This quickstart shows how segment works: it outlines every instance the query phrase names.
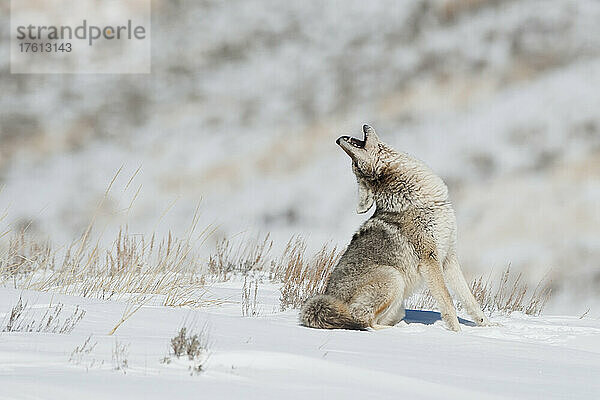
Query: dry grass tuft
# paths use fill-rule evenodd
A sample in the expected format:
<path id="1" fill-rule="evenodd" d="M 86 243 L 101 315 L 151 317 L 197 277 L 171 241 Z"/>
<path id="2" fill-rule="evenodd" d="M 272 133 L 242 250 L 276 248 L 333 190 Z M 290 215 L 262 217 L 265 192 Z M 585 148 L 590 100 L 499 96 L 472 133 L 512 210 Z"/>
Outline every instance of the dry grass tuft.
<path id="1" fill-rule="evenodd" d="M 409 297 L 405 301 L 405 306 L 407 309 L 424 310 L 433 310 L 437 309 L 437 304 L 430 291 L 428 288 L 424 288 L 419 291 L 414 293 Z"/>
<path id="2" fill-rule="evenodd" d="M 125 375 L 129 366 L 128 358 L 129 350 L 129 344 L 125 344 L 115 339 L 115 342 L 112 351 L 112 357 L 113 369 L 123 372 Z"/>
<path id="3" fill-rule="evenodd" d="M 268 265 L 269 257 L 273 244 L 268 233 L 263 239 L 258 238 L 246 241 L 242 240 L 238 245 L 234 245 L 229 239 L 223 239 L 218 242 L 215 251 L 210 257 L 208 263 L 209 273 L 214 276 L 217 281 L 226 281 L 236 274 L 246 275 L 253 271 L 265 271 Z"/>
<path id="4" fill-rule="evenodd" d="M 199 218 L 197 207 L 184 240 L 175 239 L 170 233 L 166 238 L 159 240 L 153 235 L 149 236 L 129 234 L 127 227 L 119 230 L 117 237 L 108 249 L 100 248 L 100 237 L 96 245 L 92 243 L 92 231 L 97 217 L 123 167 L 116 172 L 99 202 L 90 222 L 81 238 L 64 249 L 53 251 L 48 243 L 39 244 L 23 231 L 11 237 L 7 252 L 0 253 L 0 286 L 10 281 L 15 288 L 50 292 L 109 300 L 124 300 L 142 305 L 150 298 L 159 298 L 164 306 L 203 306 L 204 273 L 193 250 L 198 241 L 203 242 L 211 233 L 210 226 L 198 234 L 196 230 Z M 139 167 L 125 187 L 126 190 L 138 172 Z"/>
<path id="5" fill-rule="evenodd" d="M 499 311 L 509 314 L 516 311 L 530 315 L 539 316 L 550 298 L 552 291 L 552 282 L 544 278 L 536 286 L 532 292 L 528 285 L 522 281 L 523 273 L 518 273 L 514 279 L 511 274 L 509 265 L 502 274 L 498 284 L 495 284 L 489 279 L 485 282 L 482 276 L 470 283 L 472 292 L 484 311 L 491 312 Z"/>
<path id="6" fill-rule="evenodd" d="M 472 281 L 470 287 L 473 294 L 484 312 L 490 314 L 496 312 L 507 314 L 514 312 L 522 312 L 528 315 L 539 316 L 551 296 L 552 288 L 552 282 L 543 278 L 532 291 L 528 284 L 522 282 L 523 276 L 521 272 L 515 276 L 511 274 L 509 265 L 501 274 L 499 280 L 489 277 L 485 279 L 481 276 Z M 409 298 L 406 303 L 407 308 L 430 310 L 436 308 L 436 303 L 428 289 L 424 289 Z M 457 309 L 463 310 L 462 304 L 457 301 Z"/>
<path id="7" fill-rule="evenodd" d="M 53 305 L 49 305 L 47 309 L 40 315 L 38 310 L 28 306 L 20 297 L 17 303 L 12 309 L 2 330 L 4 332 L 25 332 L 48 333 L 66 334 L 70 333 L 85 315 L 85 311 L 77 306 L 68 317 L 63 317 L 63 311 L 64 305 L 60 303 Z"/>
<path id="8" fill-rule="evenodd" d="M 326 244 L 313 258 L 307 258 L 306 253 L 306 244 L 301 238 L 295 238 L 289 241 L 281 259 L 274 268 L 273 273 L 273 277 L 282 281 L 280 301 L 280 309 L 283 311 L 289 308 L 297 308 L 312 295 L 322 293 L 333 268 L 337 262 L 341 254 L 336 247 L 329 249 Z"/>
<path id="9" fill-rule="evenodd" d="M 260 308 L 258 302 L 257 296 L 258 292 L 258 280 L 253 280 L 249 281 L 247 276 L 245 277 L 242 289 L 242 298 L 241 300 L 242 316 L 249 317 L 254 317 L 258 316 L 260 312 Z"/>
<path id="10" fill-rule="evenodd" d="M 4 257 L 0 258 L 0 283 L 5 283 L 12 280 L 14 286 L 16 287 L 18 281 L 23 277 L 32 273 L 36 269 L 41 269 L 52 268 L 54 264 L 54 259 L 51 253 L 51 249 L 48 242 L 40 243 L 27 236 L 26 231 L 23 229 L 9 238 L 8 249 Z"/>
<path id="11" fill-rule="evenodd" d="M 86 358 L 90 356 L 90 355 L 97 345 L 97 342 L 91 343 L 92 337 L 91 333 L 85 340 L 83 344 L 79 346 L 75 347 L 71 354 L 68 361 L 78 365 L 83 363 Z"/>
<path id="12" fill-rule="evenodd" d="M 153 234 L 148 240 L 142 235 L 130 235 L 127 228 L 120 230 L 110 249 L 103 250 L 98 246 L 80 245 L 77 241 L 64 251 L 61 264 L 55 262 L 55 254 L 48 245 L 41 247 L 30 243 L 34 243 L 22 233 L 10 243 L 16 243 L 9 253 L 8 262 L 0 263 L 0 275 L 4 283 L 11 279 L 16 288 L 51 292 L 109 300 L 126 300 L 139 299 L 146 302 L 149 296 L 159 296 L 164 306 L 201 306 L 205 283 L 202 269 L 196 258 L 192 253 L 193 248 L 191 240 L 177 240 L 170 234 L 162 240 L 157 240 Z M 22 250 L 17 254 L 14 249 Z"/>

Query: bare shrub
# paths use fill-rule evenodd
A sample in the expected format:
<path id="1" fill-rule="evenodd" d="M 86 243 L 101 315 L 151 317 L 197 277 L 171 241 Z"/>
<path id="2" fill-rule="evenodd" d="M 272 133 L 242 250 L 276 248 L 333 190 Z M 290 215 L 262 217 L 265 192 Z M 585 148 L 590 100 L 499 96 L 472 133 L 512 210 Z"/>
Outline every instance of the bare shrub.
<path id="1" fill-rule="evenodd" d="M 81 320 L 85 314 L 85 310 L 81 309 L 77 305 L 70 315 L 65 318 L 61 318 L 64 305 L 60 303 L 55 305 L 50 305 L 41 316 L 36 311 L 38 310 L 30 307 L 19 298 L 17 304 L 12 308 L 7 321 L 2 330 L 4 332 L 28 332 L 69 334 Z"/>
<path id="2" fill-rule="evenodd" d="M 179 358 L 186 356 L 191 363 L 189 368 L 192 373 L 197 372 L 202 372 L 205 364 L 209 356 L 209 342 L 207 326 L 205 326 L 200 332 L 189 335 L 186 327 L 182 327 L 177 334 L 171 340 L 171 351 L 168 356 L 165 357 L 160 361 L 169 365 L 172 356 Z"/>
<path id="3" fill-rule="evenodd" d="M 273 274 L 276 279 L 279 279 L 284 283 L 280 290 L 280 309 L 283 311 L 289 308 L 299 308 L 307 298 L 315 294 L 322 293 L 325 288 L 326 283 L 333 268 L 339 259 L 340 255 L 336 247 L 329 249 L 326 244 L 314 257 L 307 259 L 306 254 L 306 243 L 298 237 L 289 242 L 280 261 L 275 267 Z"/>
<path id="4" fill-rule="evenodd" d="M 245 277 L 242 289 L 242 298 L 241 300 L 242 316 L 249 317 L 255 317 L 259 315 L 260 311 L 258 302 L 257 298 L 258 290 L 258 281 L 256 280 L 249 281 L 247 276 Z"/>
<path id="5" fill-rule="evenodd" d="M 176 336 L 171 339 L 171 344 L 172 354 L 179 358 L 181 356 L 186 353 L 187 342 L 186 333 L 188 328 L 182 327 Z"/>
<path id="6" fill-rule="evenodd" d="M 486 279 L 482 276 L 473 280 L 470 285 L 471 290 L 483 311 L 489 313 L 498 312 L 509 314 L 516 311 L 535 316 L 540 315 L 551 296 L 552 288 L 551 282 L 543 278 L 532 291 L 528 284 L 522 281 L 523 277 L 522 272 L 512 276 L 509 265 L 502 273 L 497 281 L 490 277 Z M 406 308 L 430 310 L 436 308 L 436 302 L 428 289 L 424 289 L 410 297 L 406 303 Z M 461 310 L 465 307 L 459 301 L 456 308 Z"/>
<path id="7" fill-rule="evenodd" d="M 258 238 L 246 241 L 241 241 L 236 245 L 232 244 L 229 239 L 223 239 L 217 243 L 215 251 L 210 257 L 208 263 L 209 273 L 215 277 L 218 281 L 226 281 L 230 279 L 232 275 L 239 274 L 246 275 L 252 271 L 262 271 L 266 270 L 269 254 L 272 248 L 273 243 L 268 233 L 263 239 Z"/>

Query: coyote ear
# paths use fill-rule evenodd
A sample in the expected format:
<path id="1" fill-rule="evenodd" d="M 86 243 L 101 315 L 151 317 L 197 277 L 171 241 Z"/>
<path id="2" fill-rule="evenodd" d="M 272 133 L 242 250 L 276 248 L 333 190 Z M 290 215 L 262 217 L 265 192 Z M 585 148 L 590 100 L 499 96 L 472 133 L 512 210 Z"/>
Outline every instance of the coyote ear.
<path id="1" fill-rule="evenodd" d="M 374 198 L 373 193 L 367 185 L 361 178 L 357 178 L 358 184 L 358 205 L 356 210 L 358 214 L 362 214 L 368 211 L 372 206 L 374 202 Z"/>
<path id="2" fill-rule="evenodd" d="M 371 141 L 379 142 L 380 140 L 374 129 L 370 126 L 366 124 L 364 124 L 363 127 L 363 131 L 365 135 L 365 137 L 371 138 Z"/>

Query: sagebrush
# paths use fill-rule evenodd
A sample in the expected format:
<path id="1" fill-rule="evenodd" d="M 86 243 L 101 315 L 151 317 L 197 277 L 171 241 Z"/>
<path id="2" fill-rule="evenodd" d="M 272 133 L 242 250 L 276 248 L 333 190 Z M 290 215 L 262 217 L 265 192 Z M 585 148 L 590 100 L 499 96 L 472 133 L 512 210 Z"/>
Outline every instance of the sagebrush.
<path id="1" fill-rule="evenodd" d="M 187 327 L 182 327 L 174 337 L 170 340 L 170 351 L 168 356 L 164 357 L 161 361 L 166 364 L 171 363 L 171 357 L 181 358 L 182 357 L 186 357 L 190 364 L 189 368 L 192 373 L 197 372 L 202 372 L 205 364 L 209 357 L 209 338 L 207 326 L 205 325 L 203 329 L 198 333 L 189 333 Z"/>

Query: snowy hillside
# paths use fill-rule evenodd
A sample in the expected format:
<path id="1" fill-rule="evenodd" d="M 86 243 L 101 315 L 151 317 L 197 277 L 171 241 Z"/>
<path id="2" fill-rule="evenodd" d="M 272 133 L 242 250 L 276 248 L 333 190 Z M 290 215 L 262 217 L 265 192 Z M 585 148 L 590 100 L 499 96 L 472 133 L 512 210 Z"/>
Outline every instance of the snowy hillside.
<path id="1" fill-rule="evenodd" d="M 287 398 L 292 399 L 403 398 L 418 399 L 450 398 L 473 399 L 592 399 L 600 396 L 600 322 L 595 319 L 571 317 L 531 317 L 515 314 L 509 317 L 496 316 L 491 319 L 502 326 L 481 328 L 471 326 L 463 320 L 462 333 L 446 331 L 437 313 L 408 311 L 407 322 L 386 330 L 365 332 L 315 330 L 298 326 L 295 311 L 275 313 L 278 291 L 264 284 L 259 291 L 260 314 L 256 317 L 240 317 L 239 285 L 228 283 L 213 287 L 210 294 L 227 302 L 222 305 L 196 310 L 167 308 L 148 304 L 135 313 L 112 336 L 106 335 L 122 317 L 127 304 L 53 294 L 0 289 L 0 320 L 5 324 L 11 309 L 20 295 L 29 308 L 24 321 L 41 320 L 42 315 L 62 304 L 61 322 L 77 308 L 86 313 L 70 334 L 6 332 L 0 333 L 0 398 L 14 400 L 38 398 L 52 400 L 125 398 L 132 399 L 194 398 L 239 399 Z M 193 332 L 204 332 L 203 343 L 207 343 L 208 357 L 202 364 L 202 372 L 189 371 L 194 364 L 185 357 L 164 361 L 170 350 L 170 341 L 183 325 Z"/>

